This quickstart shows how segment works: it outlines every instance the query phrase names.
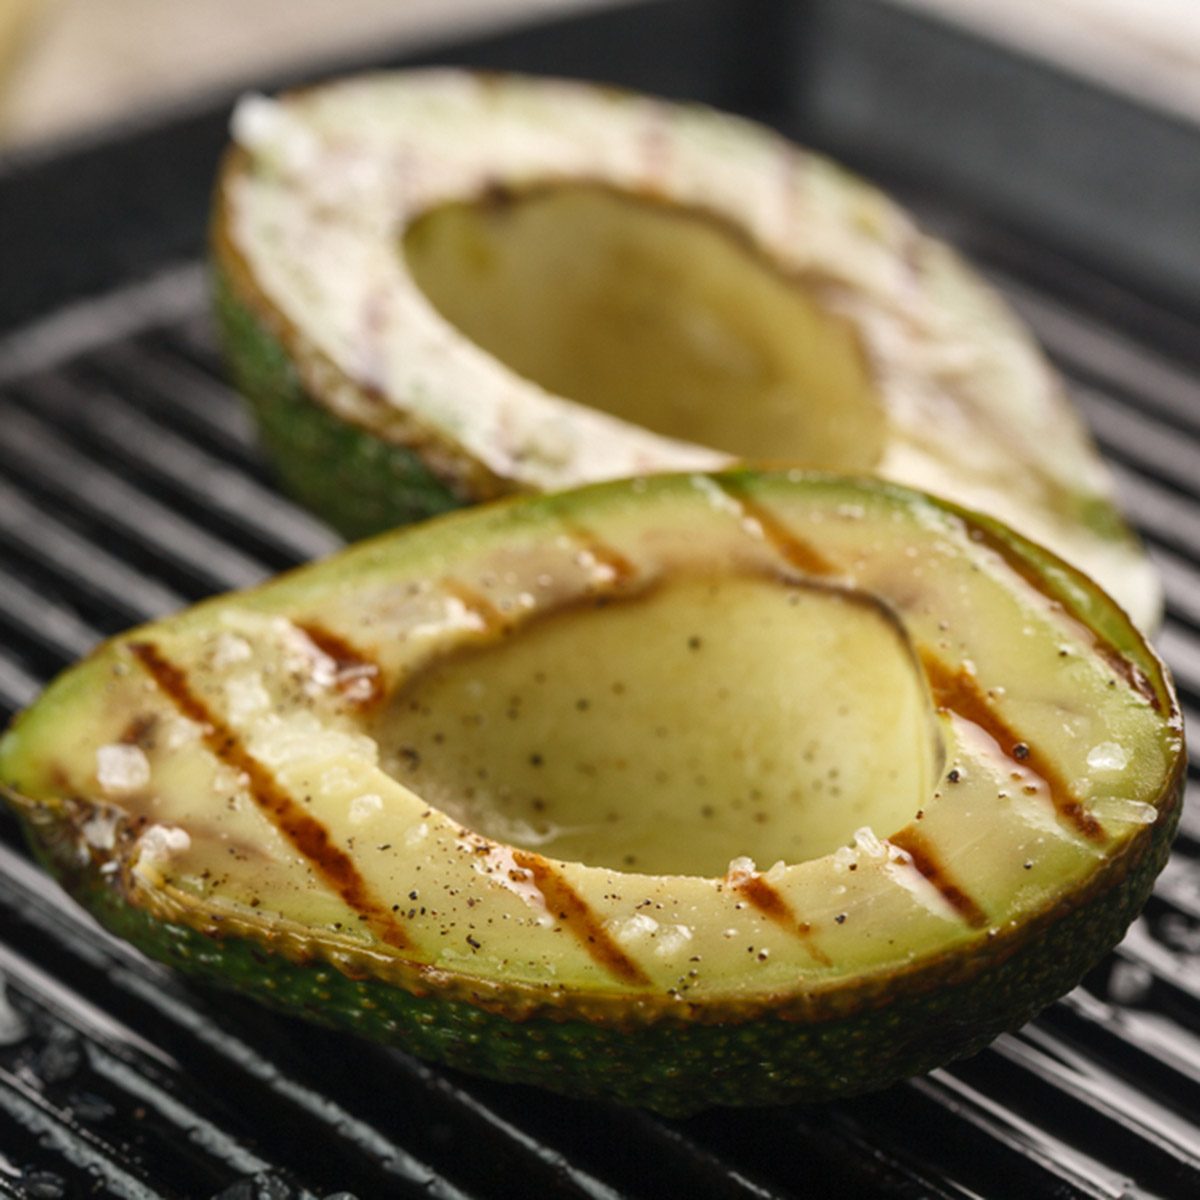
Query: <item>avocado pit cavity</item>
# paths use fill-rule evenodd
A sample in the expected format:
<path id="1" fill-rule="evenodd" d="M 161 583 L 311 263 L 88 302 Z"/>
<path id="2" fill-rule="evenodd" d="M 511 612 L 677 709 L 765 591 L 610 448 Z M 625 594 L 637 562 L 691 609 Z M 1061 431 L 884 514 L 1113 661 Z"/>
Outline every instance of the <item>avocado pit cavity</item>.
<path id="1" fill-rule="evenodd" d="M 570 861 L 634 872 L 720 876 L 733 860 L 748 857 L 764 867 L 821 857 L 848 842 L 863 825 L 885 835 L 911 820 L 938 778 L 940 753 L 924 681 L 899 624 L 864 594 L 793 584 L 765 576 L 682 578 L 631 599 L 562 609 L 524 627 L 520 634 L 440 658 L 405 685 L 372 732 L 383 748 L 382 766 L 427 801 L 483 837 Z"/>
<path id="2" fill-rule="evenodd" d="M 810 290 L 773 267 L 734 226 L 710 213 L 599 185 L 575 182 L 540 186 L 437 206 L 412 221 L 403 237 L 403 252 L 414 280 L 441 315 L 490 355 L 551 393 L 593 407 L 659 434 L 751 459 L 787 461 L 849 471 L 870 470 L 882 454 L 885 422 L 851 326 L 821 306 Z"/>

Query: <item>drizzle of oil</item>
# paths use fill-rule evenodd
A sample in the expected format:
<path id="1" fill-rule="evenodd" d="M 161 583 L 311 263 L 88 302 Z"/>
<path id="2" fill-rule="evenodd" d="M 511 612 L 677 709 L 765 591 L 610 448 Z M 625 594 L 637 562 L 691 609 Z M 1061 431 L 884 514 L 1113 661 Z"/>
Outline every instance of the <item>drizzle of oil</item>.
<path id="1" fill-rule="evenodd" d="M 554 916 L 550 911 L 544 894 L 537 884 L 532 871 L 518 863 L 511 847 L 491 841 L 471 832 L 464 832 L 455 842 L 459 849 L 469 854 L 475 871 L 518 897 L 537 914 L 537 924 L 548 927 L 554 925 Z"/>
<path id="2" fill-rule="evenodd" d="M 967 719 L 951 712 L 950 717 L 955 739 L 965 752 L 973 767 L 985 771 L 996 788 L 1007 793 L 1008 802 L 1021 804 L 1025 820 L 1040 831 L 1053 834 L 1058 839 L 1072 840 L 1071 832 L 1058 817 L 1048 783 L 1040 774 L 1008 755 L 998 741 L 982 727 Z"/>

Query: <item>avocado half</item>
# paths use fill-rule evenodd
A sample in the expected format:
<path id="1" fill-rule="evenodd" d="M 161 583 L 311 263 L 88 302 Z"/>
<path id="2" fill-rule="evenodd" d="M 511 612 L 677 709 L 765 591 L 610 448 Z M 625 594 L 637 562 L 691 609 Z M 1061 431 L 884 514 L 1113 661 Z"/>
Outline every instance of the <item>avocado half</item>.
<path id="1" fill-rule="evenodd" d="M 45 865 L 106 924 L 153 956 L 281 1007 L 483 1075 L 685 1113 L 711 1105 L 813 1100 L 876 1088 L 974 1051 L 1064 993 L 1123 935 L 1163 866 L 1180 809 L 1184 759 L 1181 716 L 1165 669 L 1128 619 L 1090 580 L 999 524 L 897 486 L 788 472 L 660 476 L 468 510 L 377 538 L 249 592 L 232 594 L 114 639 L 56 681 L 0 741 L 0 782 Z"/>
<path id="2" fill-rule="evenodd" d="M 356 77 L 271 100 L 252 96 L 240 104 L 216 190 L 212 244 L 219 315 L 234 377 L 251 402 L 286 487 L 351 538 L 479 500 L 658 471 L 712 469 L 743 461 L 882 475 L 998 517 L 1095 577 L 1148 630 L 1159 620 L 1161 597 L 1155 573 L 1113 503 L 1109 478 L 1059 383 L 1025 329 L 969 268 L 875 189 L 755 124 L 706 109 L 570 82 L 438 70 Z"/>

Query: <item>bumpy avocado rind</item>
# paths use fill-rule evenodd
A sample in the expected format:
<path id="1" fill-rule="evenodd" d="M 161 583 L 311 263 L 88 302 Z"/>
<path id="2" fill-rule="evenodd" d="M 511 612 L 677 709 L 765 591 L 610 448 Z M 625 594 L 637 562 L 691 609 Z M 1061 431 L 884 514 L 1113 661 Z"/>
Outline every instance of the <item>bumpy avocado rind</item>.
<path id="1" fill-rule="evenodd" d="M 1066 992 L 1121 936 L 1148 896 L 1179 820 L 1184 758 L 1178 706 L 1161 664 L 1119 609 L 1085 577 L 996 523 L 879 482 L 747 472 L 634 481 L 465 511 L 372 541 L 251 592 L 225 597 L 112 641 L 58 680 L 0 741 L 0 784 L 45 866 L 113 932 L 204 982 L 234 987 L 282 1009 L 485 1076 L 684 1114 L 714 1105 L 812 1101 L 878 1088 L 976 1050 Z M 595 651 L 604 622 L 629 619 L 677 641 L 676 669 L 715 653 L 727 627 L 764 617 L 808 624 L 824 614 L 836 628 L 866 629 L 930 694 L 910 728 L 936 732 L 944 751 L 922 759 L 933 771 L 899 818 L 873 794 L 845 797 L 877 831 L 839 827 L 816 856 L 761 870 L 734 839 L 723 875 L 637 871 L 586 850 L 573 862 L 448 813 L 423 796 L 414 721 L 439 670 L 458 672 L 477 698 L 514 653 L 531 670 L 532 692 L 496 710 L 493 767 L 530 721 L 579 707 L 579 681 L 601 677 L 612 650 Z M 771 630 L 729 723 L 749 736 L 728 754 L 779 754 L 791 742 L 761 742 L 763 687 L 798 673 Z M 712 822 L 697 779 L 658 826 L 658 842 L 677 844 L 683 821 Z M 717 702 L 712 678 L 691 674 L 681 684 L 690 703 Z M 442 731 L 481 727 L 480 710 L 447 707 Z M 622 822 L 662 802 L 653 787 L 634 794 Z M 650 639 L 628 646 L 626 668 L 663 652 Z M 612 762 L 617 796 L 637 764 Z M 845 645 L 838 669 L 872 669 Z M 781 799 L 763 829 L 774 830 L 794 801 Z M 561 663 L 562 647 L 579 643 L 574 676 Z M 778 833 L 767 833 L 755 855 L 765 868 Z M 876 792 L 898 786 L 881 773 L 867 777 Z M 716 790 L 726 792 L 750 765 L 743 761 Z"/>
<path id="2" fill-rule="evenodd" d="M 461 482 L 438 477 L 417 448 L 390 442 L 337 416 L 305 390 L 285 349 L 251 307 L 239 300 L 218 269 L 214 273 L 214 309 L 232 379 L 252 408 L 261 442 L 275 466 L 281 484 L 294 499 L 322 517 L 348 540 L 354 540 L 456 508 L 472 500 Z"/>
<path id="3" fill-rule="evenodd" d="M 218 179 L 212 226 L 217 308 L 233 376 L 250 401 L 285 486 L 344 533 L 357 537 L 460 504 L 658 471 L 717 469 L 740 461 L 879 475 L 996 516 L 1092 575 L 1149 631 L 1161 618 L 1161 585 L 1114 499 L 1112 482 L 1054 372 L 1010 309 L 949 249 L 921 233 L 904 212 L 861 181 L 750 123 L 717 113 L 569 83 L 441 71 L 349 79 L 273 101 L 250 98 L 234 120 L 235 141 Z"/>
<path id="4" fill-rule="evenodd" d="M 996 962 L 976 972 L 969 962 L 947 962 L 942 980 L 929 979 L 913 994 L 867 996 L 861 1012 L 808 1025 L 776 1017 L 714 1023 L 680 1021 L 625 1028 L 542 1016 L 515 1021 L 464 1001 L 419 995 L 376 980 L 346 974 L 318 958 L 295 960 L 273 953 L 260 942 L 160 921 L 127 900 L 117 879 L 79 861 L 72 831 L 46 827 L 44 813 L 24 819 L 29 843 L 56 879 L 111 932 L 201 984 L 237 991 L 273 1008 L 467 1072 L 503 1082 L 531 1084 L 568 1095 L 640 1106 L 678 1119 L 716 1106 L 754 1106 L 825 1101 L 880 1089 L 980 1051 L 1002 1033 L 1015 1031 L 1075 985 L 1122 936 L 1143 907 L 1168 857 L 1181 805 L 1176 804 L 1153 838 L 1100 895 L 1086 898 L 1040 935 L 1030 929 L 997 944 Z"/>

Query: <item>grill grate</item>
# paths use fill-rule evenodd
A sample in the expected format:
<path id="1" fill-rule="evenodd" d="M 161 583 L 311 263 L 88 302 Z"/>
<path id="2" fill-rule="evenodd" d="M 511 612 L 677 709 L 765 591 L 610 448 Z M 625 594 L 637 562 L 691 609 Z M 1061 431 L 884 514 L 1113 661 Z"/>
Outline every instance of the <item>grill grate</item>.
<path id="1" fill-rule="evenodd" d="M 453 1197 L 495 1194 L 503 1177 L 552 1196 L 791 1196 L 814 1186 L 914 1196 L 964 1197 L 989 1193 L 999 1178 L 1024 1196 L 1185 1195 L 1200 1170 L 1200 1126 L 1181 1114 L 1200 1112 L 1200 825 L 1193 813 L 1150 907 L 1112 959 L 1045 1017 L 972 1059 L 880 1096 L 814 1109 L 709 1115 L 678 1123 L 469 1080 L 193 989 L 100 932 L 27 863 L 7 821 L 0 850 L 0 969 L 9 989 L 0 1016 L 0 1105 L 11 1119 L 0 1139 L 0 1195 L 90 1194 L 98 1188 L 127 1196 L 413 1194 Z M 30 700 L 40 683 L 103 636 L 223 588 L 242 586 L 335 547 L 335 537 L 272 490 L 238 402 L 225 385 L 207 321 L 198 269 L 176 272 L 177 310 L 171 320 L 106 330 L 100 310 L 84 344 L 66 337 L 62 357 L 0 365 L 0 545 L 0 700 L 8 711 Z M 1188 465 L 1200 461 L 1200 415 L 1187 403 L 1197 382 L 1143 345 L 1121 340 L 1090 317 L 998 274 L 1074 382 L 1077 400 L 1118 469 L 1127 501 L 1165 572 L 1169 616 L 1162 640 L 1189 710 L 1200 710 L 1200 480 Z"/>
<path id="2" fill-rule="evenodd" d="M 194 988 L 103 933 L 30 865 L 7 817 L 0 827 L 0 1196 L 267 1197 L 418 1195 L 452 1199 L 514 1192 L 556 1197 L 789 1197 L 801 1194 L 960 1198 L 1000 1194 L 1037 1198 L 1196 1195 L 1200 1159 L 1200 814 L 1188 810 L 1174 857 L 1148 908 L 1119 949 L 1074 992 L 1028 1027 L 969 1060 L 885 1093 L 826 1107 L 706 1114 L 681 1123 L 469 1079 Z M 43 682 L 103 637 L 221 589 L 245 585 L 334 548 L 338 539 L 275 492 L 239 404 L 225 384 L 206 316 L 202 268 L 189 264 L 57 314 L 0 346 L 0 716 L 30 701 Z M 1108 289 L 1101 312 L 1025 269 L 1036 251 L 960 220 L 951 233 L 980 259 L 1041 335 L 1113 464 L 1128 508 L 1143 530 L 1167 585 L 1168 615 L 1160 646 L 1175 670 L 1189 720 L 1200 707 L 1200 367 L 1157 349 L 1153 319 L 1123 320 L 1124 298 Z M 1166 345 L 1185 344 L 1173 318 Z"/>

